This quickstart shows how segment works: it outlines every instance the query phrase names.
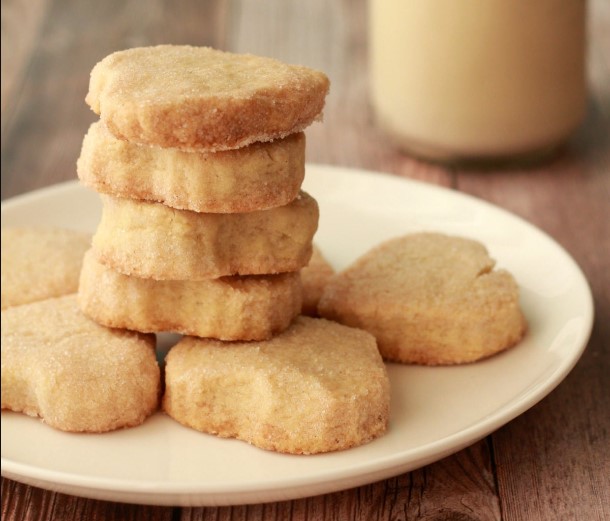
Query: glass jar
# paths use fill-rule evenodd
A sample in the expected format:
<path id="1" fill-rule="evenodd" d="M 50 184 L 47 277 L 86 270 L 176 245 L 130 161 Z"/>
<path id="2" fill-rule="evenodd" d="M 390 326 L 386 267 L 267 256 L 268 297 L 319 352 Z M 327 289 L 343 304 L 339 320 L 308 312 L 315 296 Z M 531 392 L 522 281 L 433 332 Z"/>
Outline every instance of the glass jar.
<path id="1" fill-rule="evenodd" d="M 586 45 L 586 0 L 369 0 L 371 89 L 371 101 L 379 125 L 405 150 L 429 159 L 454 162 L 488 160 L 525 159 L 548 155 L 566 141 L 583 119 L 586 95 L 585 49 Z"/>

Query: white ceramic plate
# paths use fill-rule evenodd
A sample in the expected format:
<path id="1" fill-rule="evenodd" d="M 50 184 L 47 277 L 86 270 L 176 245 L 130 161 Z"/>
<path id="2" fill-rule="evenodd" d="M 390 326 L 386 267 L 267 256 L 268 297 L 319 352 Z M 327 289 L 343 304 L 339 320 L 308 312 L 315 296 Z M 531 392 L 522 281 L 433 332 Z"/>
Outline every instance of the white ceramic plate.
<path id="1" fill-rule="evenodd" d="M 392 408 L 389 432 L 380 439 L 352 450 L 315 456 L 287 456 L 261 450 L 240 441 L 221 439 L 185 428 L 158 412 L 140 427 L 99 435 L 69 434 L 53 430 L 37 419 L 2 411 L 1 439 L 2 475 L 25 483 L 75 495 L 126 502 L 169 505 L 221 505 L 276 501 L 336 491 L 372 482 L 420 467 L 457 451 L 487 435 L 538 402 L 559 384 L 578 360 L 589 338 L 593 317 L 592 294 L 580 269 L 559 245 L 532 225 L 490 204 L 453 191 L 382 174 L 309 164 L 304 188 L 318 200 L 322 216 L 316 242 L 336 268 L 341 268 L 384 239 L 418 230 L 434 230 L 476 238 L 486 244 L 499 266 L 511 270 L 522 289 L 522 304 L 530 326 L 527 336 L 517 347 L 483 362 L 459 367 L 419 367 L 388 364 L 392 388 Z M 15 198 L 2 204 L 2 226 L 22 224 L 51 224 L 94 231 L 100 215 L 99 197 L 73 181 Z"/>

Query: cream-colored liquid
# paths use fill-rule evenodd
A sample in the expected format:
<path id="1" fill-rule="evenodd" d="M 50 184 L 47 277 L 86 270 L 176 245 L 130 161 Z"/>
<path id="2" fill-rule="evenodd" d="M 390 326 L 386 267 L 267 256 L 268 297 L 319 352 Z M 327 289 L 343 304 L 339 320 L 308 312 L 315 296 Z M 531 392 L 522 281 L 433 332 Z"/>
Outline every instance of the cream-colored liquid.
<path id="1" fill-rule="evenodd" d="M 370 55 L 372 103 L 379 122 L 400 144 L 430 157 L 452 159 L 519 155 L 550 148 L 564 141 L 578 125 L 583 117 L 585 102 L 585 0 L 370 0 Z"/>

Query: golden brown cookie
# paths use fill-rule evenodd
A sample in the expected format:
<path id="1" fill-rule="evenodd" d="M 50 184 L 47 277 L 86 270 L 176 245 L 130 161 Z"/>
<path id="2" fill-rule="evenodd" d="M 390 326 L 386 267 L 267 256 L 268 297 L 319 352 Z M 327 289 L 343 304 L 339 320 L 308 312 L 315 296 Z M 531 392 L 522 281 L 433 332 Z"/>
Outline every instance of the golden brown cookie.
<path id="1" fill-rule="evenodd" d="M 166 331 L 203 337 L 210 337 L 225 340 L 263 340 L 286 329 L 301 310 L 302 292 L 299 272 L 270 275 L 237 276 L 197 281 L 180 281 L 144 279 L 124 275 L 98 262 L 90 250 L 85 254 L 79 289 L 79 303 L 84 314 L 104 326 L 130 329 L 142 332 L 161 332 Z"/>
<path id="2" fill-rule="evenodd" d="M 103 327 L 85 317 L 79 310 L 75 294 L 2 310 L 1 388 L 1 407 L 32 416 L 39 416 L 49 425 L 60 430 L 76 432 L 102 432 L 139 425 L 157 409 L 160 396 L 160 371 L 156 360 L 154 336 Z"/>
<path id="3" fill-rule="evenodd" d="M 91 234 L 66 229 L 30 226 L 26 227 L 3 228 L 1 242 L 1 309 L 77 292 L 79 275 L 84 252 L 89 248 L 91 241 Z"/>
<path id="4" fill-rule="evenodd" d="M 235 150 L 214 153 L 185 151 L 134 144 L 114 137 L 100 121 L 92 124 L 83 142 L 80 156 L 77 162 L 78 175 L 82 182 L 98 192 L 121 197 L 160 202 L 173 208 L 191 210 L 199 212 L 228 213 L 245 212 L 266 209 L 287 204 L 297 196 L 304 177 L 305 145 L 305 135 L 301 132 L 276 141 L 255 144 Z"/>
<path id="5" fill-rule="evenodd" d="M 366 332 L 321 319 L 298 317 L 288 330 L 268 341 L 230 343 L 186 337 L 171 349 L 166 359 L 166 389 L 162 404 L 166 413 L 179 422 L 194 429 L 224 437 L 238 438 L 264 449 L 297 454 L 311 454 L 345 449 L 366 443 L 383 434 L 388 426 L 390 390 L 388 377 L 373 337 Z"/>
<path id="6" fill-rule="evenodd" d="M 312 241 L 318 222 L 318 207 L 316 201 L 302 191 L 298 197 L 287 205 L 266 210 L 246 213 L 226 214 L 199 213 L 173 209 L 158 203 L 151 203 L 102 195 L 103 208 L 101 220 L 92 242 L 97 258 L 105 264 L 127 275 L 165 280 L 199 280 L 231 275 L 269 274 L 296 271 L 307 264 L 311 255 Z"/>
<path id="7" fill-rule="evenodd" d="M 92 70 L 86 102 L 101 118 L 116 137 L 136 143 L 187 149 L 200 149 L 215 151 L 239 148 L 255 142 L 277 139 L 302 130 L 320 117 L 329 87 L 329 79 L 322 73 L 306 67 L 286 64 L 270 58 L 225 52 L 206 47 L 159 45 L 160 46 L 134 48 L 113 53 L 102 60 Z"/>
<path id="8" fill-rule="evenodd" d="M 303 287 L 303 305 L 301 313 L 310 316 L 317 316 L 317 306 L 326 285 L 335 272 L 333 268 L 328 262 L 318 247 L 314 243 L 312 256 L 308 265 L 301 270 L 301 276 Z"/>
<path id="9" fill-rule="evenodd" d="M 504 270 L 494 270 L 495 262 L 481 243 L 473 240 L 436 233 L 414 233 L 385 242 L 370 251 L 345 270 L 337 274 L 327 285 L 318 307 L 321 316 L 367 330 L 376 337 L 381 354 L 387 360 L 430 365 L 472 362 L 492 355 L 516 344 L 522 337 L 526 328 L 526 322 L 519 306 L 519 289 L 512 275 Z"/>

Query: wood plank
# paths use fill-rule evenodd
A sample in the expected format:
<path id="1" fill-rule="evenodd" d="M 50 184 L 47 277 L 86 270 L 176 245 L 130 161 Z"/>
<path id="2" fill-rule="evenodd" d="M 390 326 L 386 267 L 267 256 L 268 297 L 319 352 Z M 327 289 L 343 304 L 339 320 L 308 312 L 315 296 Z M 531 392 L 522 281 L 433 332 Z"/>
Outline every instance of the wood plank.
<path id="1" fill-rule="evenodd" d="M 499 488 L 506 519 L 526 519 L 534 521 L 544 521 L 550 519 L 575 520 L 579 519 L 600 520 L 610 519 L 610 459 L 608 444 L 607 398 L 610 394 L 607 384 L 603 384 L 597 371 L 591 372 L 591 365 L 584 360 L 562 385 L 540 404 L 494 435 Z M 609 363 L 605 363 L 599 370 L 610 371 Z M 582 391 L 588 386 L 595 389 L 588 393 Z"/>
<path id="2" fill-rule="evenodd" d="M 6 521 L 44 520 L 55 521 L 83 521 L 139 521 L 144 519 L 152 521 L 171 521 L 175 509 L 168 507 L 143 506 L 92 500 L 51 492 L 19 483 L 2 477 L 2 519 Z"/>

